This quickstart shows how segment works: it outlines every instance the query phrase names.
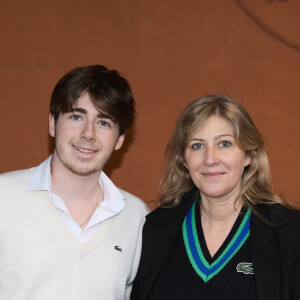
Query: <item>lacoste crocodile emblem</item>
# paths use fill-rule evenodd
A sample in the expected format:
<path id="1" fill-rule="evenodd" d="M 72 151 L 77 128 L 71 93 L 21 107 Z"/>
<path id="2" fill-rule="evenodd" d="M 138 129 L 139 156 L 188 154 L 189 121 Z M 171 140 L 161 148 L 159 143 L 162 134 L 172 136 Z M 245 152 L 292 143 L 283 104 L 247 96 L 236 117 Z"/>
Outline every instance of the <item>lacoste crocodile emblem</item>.
<path id="1" fill-rule="evenodd" d="M 123 249 L 119 248 L 120 247 L 116 245 L 115 247 L 115 251 L 116 250 L 120 252 L 122 252 L 122 250 Z"/>
<path id="2" fill-rule="evenodd" d="M 239 272 L 246 274 L 254 274 L 253 267 L 253 263 L 242 262 L 238 264 L 236 268 L 238 273 Z"/>

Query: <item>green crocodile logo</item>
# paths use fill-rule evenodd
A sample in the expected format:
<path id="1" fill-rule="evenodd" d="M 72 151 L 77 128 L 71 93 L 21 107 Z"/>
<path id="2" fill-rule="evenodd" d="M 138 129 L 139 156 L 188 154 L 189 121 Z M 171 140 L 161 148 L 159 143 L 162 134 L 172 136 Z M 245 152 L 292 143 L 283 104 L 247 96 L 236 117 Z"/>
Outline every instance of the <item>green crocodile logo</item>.
<path id="1" fill-rule="evenodd" d="M 122 250 L 123 249 L 119 248 L 120 247 L 116 245 L 115 247 L 115 251 L 116 250 L 120 252 L 122 252 Z"/>
<path id="2" fill-rule="evenodd" d="M 239 272 L 246 274 L 254 274 L 253 267 L 253 263 L 241 262 L 243 263 L 239 263 L 236 268 L 238 273 Z"/>

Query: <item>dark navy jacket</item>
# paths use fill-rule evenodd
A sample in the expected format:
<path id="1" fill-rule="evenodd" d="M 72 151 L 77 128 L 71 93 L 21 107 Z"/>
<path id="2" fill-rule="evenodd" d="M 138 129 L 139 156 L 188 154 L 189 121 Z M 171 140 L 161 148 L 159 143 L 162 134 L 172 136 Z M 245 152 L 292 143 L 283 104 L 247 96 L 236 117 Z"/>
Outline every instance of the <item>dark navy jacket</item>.
<path id="1" fill-rule="evenodd" d="M 250 234 L 253 265 L 255 275 L 258 298 L 260 300 L 300 300 L 300 216 L 298 212 L 288 210 L 279 205 L 257 205 L 255 208 L 261 216 L 274 225 L 267 223 L 253 213 L 251 217 Z M 147 300 L 154 282 L 166 258 L 171 250 L 183 222 L 184 217 L 194 201 L 193 195 L 196 191 L 192 191 L 185 194 L 182 199 L 179 206 L 172 208 L 158 208 L 152 212 L 147 216 L 143 231 L 143 242 L 141 259 L 137 275 L 133 285 L 131 296 L 130 300 Z"/>

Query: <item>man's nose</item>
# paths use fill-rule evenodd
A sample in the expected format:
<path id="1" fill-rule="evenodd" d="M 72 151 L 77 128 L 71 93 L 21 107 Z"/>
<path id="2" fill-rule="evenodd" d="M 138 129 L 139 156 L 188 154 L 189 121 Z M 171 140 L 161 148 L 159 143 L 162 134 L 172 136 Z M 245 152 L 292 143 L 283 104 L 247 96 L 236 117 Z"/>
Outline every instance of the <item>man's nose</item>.
<path id="1" fill-rule="evenodd" d="M 81 137 L 87 140 L 91 140 L 89 141 L 95 140 L 95 131 L 94 124 L 91 122 L 85 122 L 87 123 L 83 126 L 82 130 Z"/>

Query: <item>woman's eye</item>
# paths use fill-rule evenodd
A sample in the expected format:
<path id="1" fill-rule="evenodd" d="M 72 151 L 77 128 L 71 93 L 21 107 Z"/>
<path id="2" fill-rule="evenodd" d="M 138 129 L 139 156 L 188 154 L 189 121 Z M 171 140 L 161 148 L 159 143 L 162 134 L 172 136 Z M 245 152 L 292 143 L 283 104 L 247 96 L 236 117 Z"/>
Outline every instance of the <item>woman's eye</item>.
<path id="1" fill-rule="evenodd" d="M 231 142 L 227 141 L 222 141 L 220 144 L 220 146 L 225 148 L 231 146 L 232 145 Z"/>
<path id="2" fill-rule="evenodd" d="M 81 116 L 77 115 L 72 115 L 71 118 L 72 119 L 76 121 L 79 120 L 81 120 Z"/>
<path id="3" fill-rule="evenodd" d="M 196 143 L 192 145 L 192 149 L 194 150 L 198 150 L 202 148 L 203 148 L 203 144 L 200 143 Z"/>

